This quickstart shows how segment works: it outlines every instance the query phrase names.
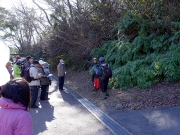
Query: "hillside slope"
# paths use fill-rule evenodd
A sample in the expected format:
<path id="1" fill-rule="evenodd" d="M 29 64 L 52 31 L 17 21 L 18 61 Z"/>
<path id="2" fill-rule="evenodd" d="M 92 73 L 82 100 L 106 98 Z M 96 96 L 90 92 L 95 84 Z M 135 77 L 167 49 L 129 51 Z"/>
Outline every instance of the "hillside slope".
<path id="1" fill-rule="evenodd" d="M 160 108 L 174 106 L 179 106 L 180 104 L 180 83 L 172 83 L 164 82 L 157 84 L 154 85 L 150 88 L 144 89 L 132 88 L 124 90 L 123 91 L 119 89 L 109 89 L 110 97 L 105 100 L 102 100 L 102 95 L 101 91 L 92 91 L 92 83 L 88 71 L 83 71 L 79 72 L 71 71 L 69 70 L 65 80 L 66 80 L 66 84 L 75 90 L 75 91 L 81 95 L 86 98 L 98 107 L 102 109 L 128 109 L 133 110 L 149 108 Z"/>

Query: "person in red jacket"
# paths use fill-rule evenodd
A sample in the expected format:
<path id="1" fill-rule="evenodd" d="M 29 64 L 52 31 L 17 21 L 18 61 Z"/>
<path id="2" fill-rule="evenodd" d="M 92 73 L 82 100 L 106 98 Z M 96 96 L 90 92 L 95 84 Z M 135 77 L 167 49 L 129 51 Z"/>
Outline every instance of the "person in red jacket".
<path id="1" fill-rule="evenodd" d="M 1 94 L 2 97 L 0 99 L 0 135 L 33 135 L 32 124 L 32 119 L 29 112 L 30 106 L 30 88 L 27 82 L 23 79 L 15 79 L 6 83 L 3 87 L 0 94 Z"/>

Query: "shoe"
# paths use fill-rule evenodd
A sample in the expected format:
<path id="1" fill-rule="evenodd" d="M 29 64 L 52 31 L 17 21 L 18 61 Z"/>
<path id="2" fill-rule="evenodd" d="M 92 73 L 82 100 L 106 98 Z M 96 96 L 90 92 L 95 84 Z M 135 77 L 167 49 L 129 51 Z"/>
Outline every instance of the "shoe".
<path id="1" fill-rule="evenodd" d="M 41 100 L 41 102 L 48 102 L 48 100 Z"/>
<path id="2" fill-rule="evenodd" d="M 48 100 L 50 100 L 50 98 L 45 99 Z"/>
<path id="3" fill-rule="evenodd" d="M 36 105 L 31 105 L 31 108 L 40 108 Z"/>
<path id="4" fill-rule="evenodd" d="M 104 99 L 103 100 L 107 99 L 107 96 L 106 96 L 102 98 Z"/>
<path id="5" fill-rule="evenodd" d="M 109 97 L 109 94 L 107 92 L 106 96 Z"/>
<path id="6" fill-rule="evenodd" d="M 63 91 L 65 89 L 60 89 L 60 91 Z"/>

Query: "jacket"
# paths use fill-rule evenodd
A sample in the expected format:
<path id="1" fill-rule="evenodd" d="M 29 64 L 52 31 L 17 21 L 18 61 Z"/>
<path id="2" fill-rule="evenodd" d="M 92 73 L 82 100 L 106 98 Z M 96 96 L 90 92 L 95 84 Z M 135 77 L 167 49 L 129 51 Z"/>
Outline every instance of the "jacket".
<path id="1" fill-rule="evenodd" d="M 14 70 L 10 69 L 7 68 L 8 71 L 10 76 L 10 80 L 11 80 L 15 77 L 12 75 L 13 71 Z"/>
<path id="2" fill-rule="evenodd" d="M 0 135 L 33 135 L 32 126 L 32 119 L 28 111 L 26 111 L 24 106 L 20 103 L 15 103 L 10 99 L 4 98 L 0 98 Z"/>
<path id="3" fill-rule="evenodd" d="M 58 75 L 60 77 L 66 76 L 65 75 L 65 66 L 63 64 L 59 63 L 57 67 Z"/>
<path id="4" fill-rule="evenodd" d="M 38 80 L 32 80 L 29 84 L 29 86 L 40 86 L 40 80 L 39 79 L 41 78 L 42 74 L 39 73 L 37 68 L 33 65 L 32 64 L 30 70 L 29 68 L 30 76 L 30 77 L 34 77 L 33 78 Z"/>
<path id="5" fill-rule="evenodd" d="M 31 63 L 28 61 L 24 64 L 25 68 L 25 69 L 31 66 Z"/>
<path id="6" fill-rule="evenodd" d="M 20 67 L 16 64 L 14 64 L 13 67 L 13 74 L 14 78 L 18 78 L 21 77 L 21 71 Z"/>

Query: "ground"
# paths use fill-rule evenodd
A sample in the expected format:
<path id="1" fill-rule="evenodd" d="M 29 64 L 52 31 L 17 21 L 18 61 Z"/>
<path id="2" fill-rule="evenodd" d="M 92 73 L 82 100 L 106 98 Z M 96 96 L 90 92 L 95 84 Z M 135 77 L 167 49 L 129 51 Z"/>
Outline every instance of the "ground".
<path id="1" fill-rule="evenodd" d="M 120 110 L 126 109 L 135 110 L 139 109 L 152 108 L 160 108 L 172 106 L 176 106 L 180 105 L 180 83 L 174 83 L 164 82 L 156 84 L 150 88 L 144 89 L 132 88 L 124 90 L 118 89 L 109 89 L 109 93 L 110 95 L 107 99 L 103 100 L 102 98 L 102 94 L 101 90 L 96 91 L 92 91 L 93 85 L 91 80 L 91 76 L 90 76 L 88 71 L 75 72 L 75 71 L 68 70 L 67 75 L 65 81 L 65 83 L 73 89 L 78 93 L 87 99 L 98 107 L 103 110 L 106 109 L 122 109 Z"/>

